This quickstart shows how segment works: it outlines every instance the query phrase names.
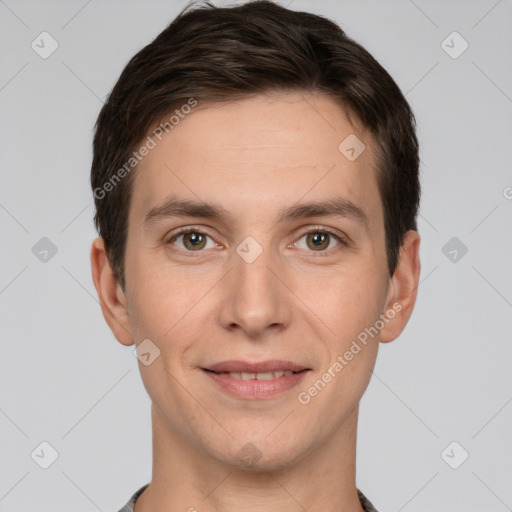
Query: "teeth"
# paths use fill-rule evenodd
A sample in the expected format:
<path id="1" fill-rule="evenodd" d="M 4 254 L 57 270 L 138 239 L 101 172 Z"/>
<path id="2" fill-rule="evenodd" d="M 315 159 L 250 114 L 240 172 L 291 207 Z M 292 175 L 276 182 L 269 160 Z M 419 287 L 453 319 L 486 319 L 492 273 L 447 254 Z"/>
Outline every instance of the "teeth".
<path id="1" fill-rule="evenodd" d="M 260 372 L 262 373 L 257 373 L 255 376 L 256 380 L 272 380 L 272 379 L 277 377 L 276 372 Z"/>
<path id="2" fill-rule="evenodd" d="M 282 376 L 287 376 L 293 374 L 294 372 L 290 370 L 285 371 L 265 372 L 256 373 L 240 372 L 229 372 L 229 375 L 234 378 L 242 380 L 271 380 L 275 378 L 278 378 Z"/>

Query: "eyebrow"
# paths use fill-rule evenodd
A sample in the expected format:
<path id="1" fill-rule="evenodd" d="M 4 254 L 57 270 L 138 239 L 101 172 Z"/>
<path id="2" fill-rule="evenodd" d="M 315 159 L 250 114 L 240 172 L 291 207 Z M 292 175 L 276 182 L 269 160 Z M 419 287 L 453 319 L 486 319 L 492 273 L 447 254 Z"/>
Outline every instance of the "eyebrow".
<path id="1" fill-rule="evenodd" d="M 218 205 L 206 202 L 187 200 L 170 197 L 161 204 L 150 209 L 145 216 L 143 223 L 146 228 L 160 220 L 171 217 L 198 217 L 215 220 L 226 223 L 233 219 L 227 210 Z M 279 222 L 311 217 L 321 217 L 334 216 L 352 219 L 368 228 L 368 218 L 363 209 L 348 199 L 341 197 L 337 197 L 330 200 L 302 203 L 285 208 L 278 219 Z"/>

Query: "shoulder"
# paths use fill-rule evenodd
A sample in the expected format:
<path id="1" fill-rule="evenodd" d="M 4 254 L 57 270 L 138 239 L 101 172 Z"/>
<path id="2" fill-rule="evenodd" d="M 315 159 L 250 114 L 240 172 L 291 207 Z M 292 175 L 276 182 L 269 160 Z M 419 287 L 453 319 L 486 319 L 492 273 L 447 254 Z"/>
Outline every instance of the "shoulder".
<path id="1" fill-rule="evenodd" d="M 358 489 L 357 490 L 358 496 L 361 504 L 365 512 L 378 512 L 377 510 L 364 494 Z"/>
<path id="2" fill-rule="evenodd" d="M 149 483 L 139 489 L 134 493 L 130 499 L 126 504 L 119 512 L 133 512 L 135 504 L 135 503 L 138 498 L 147 487 L 148 487 Z"/>

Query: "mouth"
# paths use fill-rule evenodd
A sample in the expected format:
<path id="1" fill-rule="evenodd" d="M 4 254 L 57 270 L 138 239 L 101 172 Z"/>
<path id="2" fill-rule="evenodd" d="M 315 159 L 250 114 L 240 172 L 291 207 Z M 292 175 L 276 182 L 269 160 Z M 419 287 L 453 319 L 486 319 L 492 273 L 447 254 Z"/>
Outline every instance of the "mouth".
<path id="1" fill-rule="evenodd" d="M 300 373 L 308 370 L 301 370 L 301 372 L 296 372 L 289 370 L 284 370 L 269 372 L 215 372 L 211 370 L 205 369 L 205 371 L 211 372 L 220 375 L 228 375 L 233 378 L 240 380 L 258 380 L 267 381 L 284 376 L 288 376 L 296 373 Z"/>
<path id="2" fill-rule="evenodd" d="M 293 362 L 275 360 L 256 363 L 240 361 L 226 361 L 212 365 L 207 368 L 202 368 L 203 372 L 219 386 L 221 390 L 242 399 L 249 400 L 268 398 L 291 389 L 297 385 L 311 369 Z"/>

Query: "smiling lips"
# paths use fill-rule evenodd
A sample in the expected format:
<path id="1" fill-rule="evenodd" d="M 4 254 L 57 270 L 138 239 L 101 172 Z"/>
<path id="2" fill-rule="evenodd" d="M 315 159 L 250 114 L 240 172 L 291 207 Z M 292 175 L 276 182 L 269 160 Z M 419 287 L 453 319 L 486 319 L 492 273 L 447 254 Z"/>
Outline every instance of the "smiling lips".
<path id="1" fill-rule="evenodd" d="M 299 383 L 310 369 L 289 361 L 276 360 L 254 363 L 232 360 L 218 363 L 203 369 L 206 375 L 215 381 L 220 387 L 239 398 L 248 399 L 259 399 L 269 397 L 292 388 Z"/>

